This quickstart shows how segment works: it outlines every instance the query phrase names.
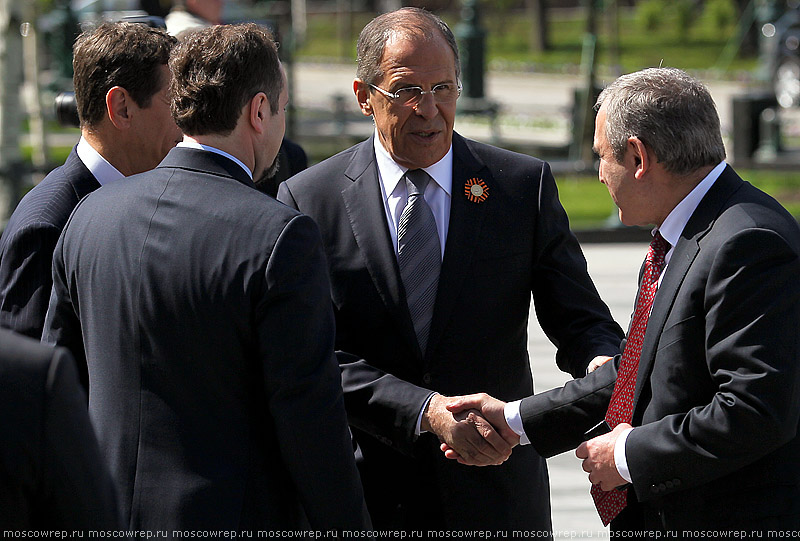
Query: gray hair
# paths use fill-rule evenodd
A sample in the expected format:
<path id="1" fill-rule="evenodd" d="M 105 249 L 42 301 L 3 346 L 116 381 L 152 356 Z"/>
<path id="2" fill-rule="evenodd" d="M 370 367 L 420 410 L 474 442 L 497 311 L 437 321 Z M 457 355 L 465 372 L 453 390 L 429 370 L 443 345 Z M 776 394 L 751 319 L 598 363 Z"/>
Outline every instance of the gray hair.
<path id="1" fill-rule="evenodd" d="M 606 116 L 605 133 L 615 159 L 620 162 L 624 159 L 628 137 L 637 137 L 652 150 L 668 172 L 677 175 L 684 175 L 706 166 L 719 164 L 725 157 L 725 149 L 722 141 L 719 117 L 711 95 L 704 85 L 681 70 L 673 68 L 651 68 L 621 76 L 602 91 L 597 100 L 596 109 L 605 106 Z"/>
<path id="2" fill-rule="evenodd" d="M 368 84 L 376 84 L 384 75 L 380 68 L 385 46 L 388 40 L 396 35 L 409 36 L 419 36 L 425 39 L 432 39 L 437 31 L 441 34 L 453 52 L 457 79 L 460 78 L 460 65 L 458 49 L 455 37 L 450 29 L 444 21 L 433 13 L 420 8 L 408 7 L 380 15 L 368 23 L 361 32 L 357 44 L 357 78 Z"/>

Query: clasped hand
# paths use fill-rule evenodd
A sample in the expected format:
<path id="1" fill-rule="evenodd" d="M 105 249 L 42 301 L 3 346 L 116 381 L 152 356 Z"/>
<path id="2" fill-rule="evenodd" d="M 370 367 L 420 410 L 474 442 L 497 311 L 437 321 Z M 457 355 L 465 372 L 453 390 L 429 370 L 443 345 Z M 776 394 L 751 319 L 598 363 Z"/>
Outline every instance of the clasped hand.
<path id="1" fill-rule="evenodd" d="M 445 397 L 438 395 L 433 396 L 424 415 L 422 428 L 436 434 L 441 441 L 441 449 L 447 458 L 455 460 L 464 465 L 482 466 L 502 464 L 510 455 L 513 447 L 519 443 L 519 436 L 508 427 L 503 410 L 505 403 L 482 393 L 458 397 Z"/>
<path id="2" fill-rule="evenodd" d="M 629 424 L 621 423 L 610 432 L 584 442 L 576 449 L 576 456 L 582 460 L 582 469 L 589 474 L 589 480 L 593 485 L 597 485 L 604 491 L 610 491 L 628 482 L 619 474 L 616 466 L 614 453 L 617 440 L 623 431 L 633 427 Z"/>

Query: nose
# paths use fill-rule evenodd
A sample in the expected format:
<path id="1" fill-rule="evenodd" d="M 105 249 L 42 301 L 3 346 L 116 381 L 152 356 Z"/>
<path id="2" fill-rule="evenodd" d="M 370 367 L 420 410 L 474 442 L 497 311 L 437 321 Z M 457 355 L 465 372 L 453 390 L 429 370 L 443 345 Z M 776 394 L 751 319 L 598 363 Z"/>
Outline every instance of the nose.
<path id="1" fill-rule="evenodd" d="M 434 117 L 438 114 L 438 107 L 434 97 L 431 93 L 421 95 L 419 102 L 413 107 L 414 112 L 418 115 L 426 119 L 430 119 Z"/>

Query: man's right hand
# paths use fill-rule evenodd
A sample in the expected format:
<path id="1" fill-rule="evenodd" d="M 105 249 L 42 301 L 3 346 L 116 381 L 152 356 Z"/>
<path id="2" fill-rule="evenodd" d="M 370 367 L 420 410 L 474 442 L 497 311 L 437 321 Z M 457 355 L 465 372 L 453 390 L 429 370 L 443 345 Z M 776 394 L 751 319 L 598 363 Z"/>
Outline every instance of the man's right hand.
<path id="1" fill-rule="evenodd" d="M 494 428 L 511 448 L 519 444 L 520 438 L 508 425 L 505 416 L 504 410 L 506 403 L 500 400 L 496 399 L 485 393 L 476 394 L 450 398 L 445 405 L 446 409 L 455 415 L 462 415 L 468 411 L 478 411 Z M 470 458 L 466 457 L 453 447 L 443 441 L 441 448 L 446 457 L 467 465 L 474 465 Z"/>
<path id="2" fill-rule="evenodd" d="M 511 454 L 512 446 L 495 429 L 480 411 L 466 407 L 453 411 L 446 407 L 453 399 L 436 394 L 430 400 L 422 418 L 421 429 L 436 434 L 443 446 L 452 451 L 457 456 L 460 463 L 469 465 L 482 466 L 502 464 Z"/>

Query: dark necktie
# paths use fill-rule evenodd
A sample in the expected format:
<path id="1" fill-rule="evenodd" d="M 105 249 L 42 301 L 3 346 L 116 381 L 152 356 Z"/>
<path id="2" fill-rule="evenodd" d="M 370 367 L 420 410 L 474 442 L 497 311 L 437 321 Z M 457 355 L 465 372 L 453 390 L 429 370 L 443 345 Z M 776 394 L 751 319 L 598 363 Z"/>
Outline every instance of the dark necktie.
<path id="1" fill-rule="evenodd" d="M 432 319 L 441 265 L 441 246 L 434 216 L 423 195 L 430 178 L 421 168 L 406 172 L 405 180 L 408 191 L 408 201 L 400 217 L 398 225 L 398 259 L 401 276 L 405 288 L 407 302 L 420 349 L 425 354 Z"/>
<path id="2" fill-rule="evenodd" d="M 605 419 L 607 423 L 612 429 L 621 423 L 630 423 L 632 418 L 634 391 L 643 341 L 653 302 L 658 286 L 658 280 L 664 268 L 666 254 L 670 246 L 660 233 L 656 232 L 645 260 L 644 269 L 636 306 L 619 368 L 615 385 Z M 597 486 L 592 486 L 591 493 L 603 524 L 607 525 L 627 506 L 627 489 L 604 492 Z"/>

